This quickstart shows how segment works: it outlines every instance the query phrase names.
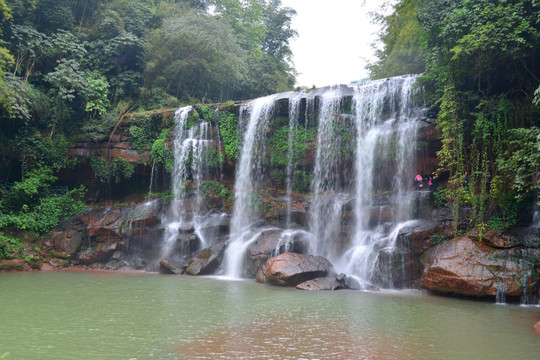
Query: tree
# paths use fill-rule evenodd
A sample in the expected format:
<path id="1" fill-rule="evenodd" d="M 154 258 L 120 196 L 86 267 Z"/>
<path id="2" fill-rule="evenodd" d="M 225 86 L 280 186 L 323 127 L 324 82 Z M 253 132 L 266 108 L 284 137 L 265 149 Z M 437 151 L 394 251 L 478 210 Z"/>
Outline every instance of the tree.
<path id="1" fill-rule="evenodd" d="M 53 152 L 62 148 L 60 139 L 75 139 L 82 131 L 96 141 L 102 141 L 118 121 L 119 115 L 131 110 L 178 106 L 180 102 L 223 101 L 238 98 L 250 98 L 293 89 L 295 72 L 290 60 L 289 40 L 296 34 L 290 27 L 294 10 L 281 8 L 281 0 L 0 0 L 0 24 L 3 31 L 0 46 L 0 138 L 5 146 L 0 146 L 1 169 L 6 170 L 10 179 L 19 178 L 38 164 L 48 164 L 49 160 L 37 161 L 38 154 L 49 146 Z"/>
<path id="2" fill-rule="evenodd" d="M 107 97 L 109 86 L 107 79 L 96 70 L 92 71 L 87 71 L 85 79 L 86 83 L 86 88 L 83 93 L 84 98 L 86 102 L 85 111 L 101 115 L 105 114 L 110 106 L 110 103 Z"/>
<path id="3" fill-rule="evenodd" d="M 237 38 L 240 45 L 244 50 L 255 53 L 259 53 L 261 44 L 266 34 L 267 30 L 263 15 L 263 6 L 259 0 L 210 0 L 215 7 L 215 12 L 219 18 L 223 19 L 229 26 Z"/>
<path id="4" fill-rule="evenodd" d="M 292 18 L 296 15 L 296 11 L 289 8 L 281 8 L 281 0 L 270 0 L 267 5 L 263 8 L 263 16 L 267 29 L 266 35 L 262 41 L 262 50 L 267 54 L 281 61 L 289 61 L 292 54 L 288 41 L 297 36 L 297 32 L 293 29 L 291 27 Z"/>
<path id="5" fill-rule="evenodd" d="M 538 126 L 538 110 L 531 105 L 535 90 L 538 86 L 540 70 L 537 63 L 540 42 L 539 3 L 518 0 L 502 2 L 488 0 L 453 2 L 440 0 L 423 3 L 418 19 L 424 30 L 422 40 L 426 55 L 428 73 L 424 80 L 426 85 L 435 95 L 434 99 L 439 107 L 438 123 L 443 125 L 445 110 L 449 105 L 448 98 L 439 95 L 447 84 L 454 84 L 455 92 L 460 99 L 455 105 L 462 127 L 458 132 L 463 147 L 459 154 L 440 153 L 442 164 L 450 162 L 459 164 L 458 172 L 449 177 L 457 181 L 460 172 L 468 171 L 471 175 L 470 185 L 465 189 L 460 181 L 448 194 L 455 203 L 471 203 L 473 207 L 474 224 L 482 224 L 489 217 L 500 213 L 507 214 L 516 207 L 516 200 L 523 200 L 532 192 L 532 187 L 522 187 L 520 192 L 515 192 L 514 178 L 521 170 L 516 164 L 516 158 L 508 155 L 508 151 L 516 146 L 509 141 L 516 134 L 525 134 L 530 126 Z M 443 132 L 443 143 L 448 140 Z M 511 220 L 505 226 L 513 225 Z"/>
<path id="6" fill-rule="evenodd" d="M 7 48 L 3 47 L 4 43 L 0 39 L 0 110 L 8 115 L 11 111 L 12 102 L 11 97 L 12 95 L 8 89 L 6 84 L 5 77 L 6 72 L 8 67 L 12 65 L 14 61 L 13 57 Z M 6 4 L 4 0 L 0 0 L 0 35 L 2 35 L 2 27 L 5 22 L 9 21 L 12 17 L 11 12 L 9 8 Z"/>
<path id="7" fill-rule="evenodd" d="M 189 12 L 182 17 L 166 20 L 162 28 L 153 32 L 147 41 L 146 58 L 147 68 L 145 72 L 145 89 L 151 89 L 157 86 L 163 87 L 171 94 L 181 98 L 191 97 L 219 99 L 221 90 L 234 85 L 241 75 L 240 71 L 244 64 L 244 53 L 238 43 L 227 24 L 220 20 L 206 15 L 197 15 L 193 12 Z"/>
<path id="8" fill-rule="evenodd" d="M 380 16 L 378 19 L 382 24 L 384 29 L 380 39 L 384 47 L 376 51 L 378 61 L 370 66 L 371 77 L 375 79 L 411 73 L 418 74 L 425 71 L 424 57 L 420 45 L 420 24 L 418 20 L 418 11 L 422 0 L 404 0 L 395 4 L 393 13 L 385 17 Z"/>
<path id="9" fill-rule="evenodd" d="M 44 33 L 49 34 L 54 32 L 60 29 L 65 30 L 70 30 L 77 24 L 71 6 L 72 0 L 39 0 L 39 6 L 36 7 L 35 13 L 36 19 L 35 23 L 38 30 Z"/>

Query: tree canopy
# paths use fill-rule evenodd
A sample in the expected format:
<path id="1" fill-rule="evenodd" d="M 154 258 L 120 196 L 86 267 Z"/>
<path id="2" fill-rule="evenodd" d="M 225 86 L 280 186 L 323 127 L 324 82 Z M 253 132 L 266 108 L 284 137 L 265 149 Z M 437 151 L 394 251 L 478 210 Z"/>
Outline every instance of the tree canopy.
<path id="1" fill-rule="evenodd" d="M 0 0 L 0 136 L 4 144 L 22 144 L 27 137 L 37 134 L 44 141 L 53 141 L 55 136 L 69 136 L 85 131 L 90 138 L 95 138 L 94 133 L 110 127 L 110 119 L 129 110 L 148 110 L 164 107 L 174 107 L 187 102 L 224 102 L 228 100 L 251 98 L 291 89 L 295 81 L 295 72 L 291 64 L 289 42 L 296 34 L 290 24 L 295 11 L 282 6 L 280 0 L 49 0 Z M 0 152 L 2 160 L 16 158 L 22 169 L 26 168 L 20 155 L 31 148 L 13 155 L 6 146 Z"/>
<path id="2" fill-rule="evenodd" d="M 291 64 L 289 42 L 296 34 L 290 27 L 295 11 L 282 7 L 280 0 L 0 0 L 0 228 L 32 229 L 40 234 L 47 231 L 64 218 L 84 208 L 74 195 L 55 197 L 48 193 L 49 186 L 61 179 L 61 171 L 77 162 L 67 154 L 74 141 L 83 137 L 89 141 L 105 141 L 128 112 L 177 107 L 182 104 L 200 102 L 225 102 L 229 100 L 252 98 L 292 89 L 295 81 L 295 72 Z M 106 183 L 125 181 L 134 174 L 134 165 L 119 158 L 111 160 L 97 157 L 90 161 L 95 178 Z M 129 134 L 138 140 L 133 144 L 139 149 L 151 141 L 144 123 L 130 126 Z M 75 194 L 84 194 L 82 187 Z M 5 188 L 6 182 L 14 184 Z"/>

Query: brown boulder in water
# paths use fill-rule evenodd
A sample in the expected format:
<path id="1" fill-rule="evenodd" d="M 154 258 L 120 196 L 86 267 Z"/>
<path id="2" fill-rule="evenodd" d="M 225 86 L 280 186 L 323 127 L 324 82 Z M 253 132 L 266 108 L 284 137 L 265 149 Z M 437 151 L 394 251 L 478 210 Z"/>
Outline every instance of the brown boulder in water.
<path id="1" fill-rule="evenodd" d="M 425 255 L 425 267 L 420 282 L 422 288 L 439 292 L 460 294 L 470 296 L 495 296 L 499 290 L 507 296 L 519 297 L 523 294 L 522 282 L 529 273 L 534 270 L 534 260 L 540 256 L 540 249 L 495 249 L 485 244 L 473 240 L 466 235 L 458 238 L 449 240 L 430 249 Z M 530 289 L 537 288 L 536 278 L 529 276 L 526 280 Z"/>
<path id="2" fill-rule="evenodd" d="M 190 275 L 205 275 L 214 273 L 220 265 L 223 259 L 225 248 L 226 242 L 218 242 L 198 252 L 193 258 L 189 260 L 188 265 L 185 272 Z"/>
<path id="3" fill-rule="evenodd" d="M 295 286 L 306 281 L 321 277 L 325 277 L 329 274 L 334 272 L 332 264 L 325 258 L 321 256 L 304 255 L 296 253 L 287 252 L 267 260 L 261 267 L 257 273 L 257 282 L 266 283 L 274 285 L 287 286 Z"/>
<path id="4" fill-rule="evenodd" d="M 309 245 L 309 239 L 305 231 L 270 229 L 262 232 L 253 243 L 248 246 L 246 253 L 246 276 L 251 278 L 256 276 L 258 270 L 268 259 L 281 253 L 288 252 L 302 253 L 306 251 Z"/>
<path id="5" fill-rule="evenodd" d="M 162 259 L 159 264 L 159 272 L 163 274 L 179 274 L 181 271 L 175 267 L 171 265 L 167 259 Z"/>

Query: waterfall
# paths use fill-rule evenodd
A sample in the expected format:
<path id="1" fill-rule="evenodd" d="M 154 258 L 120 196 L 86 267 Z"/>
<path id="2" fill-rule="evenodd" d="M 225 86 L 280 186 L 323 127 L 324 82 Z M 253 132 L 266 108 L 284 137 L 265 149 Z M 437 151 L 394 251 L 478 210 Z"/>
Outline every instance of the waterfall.
<path id="1" fill-rule="evenodd" d="M 152 163 L 151 173 L 149 189 L 147 201 L 150 201 L 152 192 L 153 182 L 154 175 L 155 161 L 156 163 L 155 158 Z"/>
<path id="2" fill-rule="evenodd" d="M 244 134 L 236 170 L 236 176 L 234 189 L 235 193 L 235 198 L 231 221 L 230 242 L 225 252 L 224 265 L 225 274 L 230 277 L 237 278 L 242 277 L 242 269 L 244 252 L 249 243 L 256 238 L 251 225 L 258 219 L 259 211 L 258 207 L 260 199 L 257 190 L 259 185 L 264 179 L 263 168 L 265 140 L 267 127 L 270 119 L 273 115 L 275 95 L 260 98 L 242 106 L 240 110 L 240 125 Z"/>
<path id="3" fill-rule="evenodd" d="M 347 133 L 343 119 L 339 118 L 339 113 L 342 96 L 342 89 L 338 86 L 325 91 L 321 96 L 319 109 L 317 147 L 311 190 L 313 195 L 313 199 L 310 211 L 310 230 L 317 240 L 311 244 L 311 251 L 316 254 L 325 254 L 331 257 L 337 256 L 337 245 L 339 245 L 341 234 L 341 213 L 343 205 L 350 200 L 349 194 L 342 192 L 343 179 L 341 175 L 341 164 L 342 136 Z"/>
<path id="4" fill-rule="evenodd" d="M 300 108 L 300 102 L 304 93 L 298 93 L 289 99 L 289 122 L 288 143 L 286 175 L 286 194 L 287 198 L 286 211 L 286 218 L 285 225 L 288 229 L 291 223 L 292 183 L 292 180 L 294 168 L 294 140 L 297 130 L 299 120 Z"/>
<path id="5" fill-rule="evenodd" d="M 207 242 L 197 230 L 197 226 L 201 219 L 200 215 L 203 208 L 203 200 L 200 190 L 205 173 L 209 147 L 211 142 L 209 138 L 209 123 L 201 122 L 187 129 L 189 116 L 194 109 L 190 105 L 177 110 L 175 114 L 175 136 L 173 142 L 174 159 L 172 175 L 173 197 L 168 211 L 161 223 L 166 224 L 162 243 L 161 258 L 166 258 L 170 256 L 178 238 L 179 232 L 194 229 L 202 246 L 205 246 Z M 187 183 L 191 180 L 192 195 L 188 192 Z"/>
<path id="6" fill-rule="evenodd" d="M 377 265 L 380 252 L 393 253 L 398 230 L 402 228 L 404 223 L 412 218 L 412 205 L 415 191 L 411 187 L 415 167 L 414 158 L 418 120 L 423 114 L 423 109 L 412 104 L 413 87 L 416 76 L 403 76 L 361 84 L 355 88 L 354 101 L 356 120 L 355 180 L 355 202 L 354 209 L 355 225 L 351 248 L 345 252 L 345 259 L 339 262 L 346 265 L 342 270 L 357 277 L 364 284 L 371 285 L 377 274 Z M 374 191 L 383 191 L 390 194 L 391 219 L 386 219 L 392 227 L 389 233 L 385 228 L 386 224 L 374 223 L 372 216 Z M 379 165 L 384 161 L 395 164 L 385 174 L 392 174 L 390 179 L 379 178 Z M 392 284 L 382 284 L 387 286 Z"/>
<path id="7" fill-rule="evenodd" d="M 380 273 L 391 271 L 394 263 L 401 261 L 399 268 L 404 272 L 404 255 L 396 250 L 396 240 L 402 228 L 414 223 L 413 208 L 414 200 L 421 196 L 413 184 L 416 166 L 415 159 L 417 131 L 425 110 L 413 101 L 415 76 L 402 76 L 364 83 L 351 87 L 340 85 L 304 92 L 278 94 L 258 99 L 243 105 L 240 110 L 239 132 L 244 135 L 236 169 L 235 188 L 235 201 L 231 219 L 230 241 L 225 252 L 223 270 L 227 276 L 237 278 L 242 276 L 245 251 L 256 239 L 264 227 L 264 220 L 260 213 L 261 195 L 258 191 L 266 186 L 269 173 L 269 164 L 266 158 L 269 121 L 274 117 L 277 100 L 288 99 L 289 123 L 286 174 L 286 212 L 283 224 L 284 230 L 274 253 L 289 249 L 294 234 L 290 228 L 294 172 L 296 167 L 294 144 L 301 114 L 305 117 L 305 127 L 317 127 L 316 149 L 308 208 L 309 253 L 326 256 L 335 266 L 336 270 L 352 275 L 365 287 L 377 286 L 392 287 L 397 280 Z"/>

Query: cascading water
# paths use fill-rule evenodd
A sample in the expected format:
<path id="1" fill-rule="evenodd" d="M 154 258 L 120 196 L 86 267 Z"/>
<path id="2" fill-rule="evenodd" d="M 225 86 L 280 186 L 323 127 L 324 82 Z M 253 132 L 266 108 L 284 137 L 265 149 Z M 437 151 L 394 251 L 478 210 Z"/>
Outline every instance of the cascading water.
<path id="1" fill-rule="evenodd" d="M 285 225 L 288 229 L 291 223 L 291 214 L 292 192 L 292 179 L 294 168 L 294 147 L 293 145 L 298 126 L 300 111 L 300 105 L 303 93 L 297 93 L 296 95 L 289 99 L 289 122 L 288 143 L 286 175 L 286 194 L 287 198 L 286 211 L 286 218 Z"/>
<path id="2" fill-rule="evenodd" d="M 150 182 L 148 196 L 147 201 L 150 201 L 152 192 L 153 182 L 154 177 L 155 161 L 156 163 L 155 158 L 152 163 L 151 171 Z"/>
<path id="3" fill-rule="evenodd" d="M 355 157 L 355 204 L 354 208 L 355 226 L 352 246 L 338 263 L 346 265 L 342 270 L 357 277 L 362 284 L 371 285 L 380 270 L 379 257 L 381 251 L 390 256 L 395 248 L 395 243 L 398 232 L 412 217 L 412 205 L 415 193 L 410 185 L 414 175 L 414 155 L 419 118 L 423 116 L 423 109 L 412 103 L 413 86 L 416 76 L 406 76 L 382 80 L 360 85 L 355 88 L 354 102 L 356 113 L 356 125 L 357 135 Z M 387 230 L 387 224 L 373 223 L 373 190 L 389 193 L 389 204 L 392 214 L 386 221 L 392 230 Z M 377 167 L 383 161 L 394 163 L 393 167 L 385 172 L 390 175 L 388 179 L 378 179 L 380 171 Z M 392 286 L 388 278 L 384 282 L 378 275 L 378 284 L 387 287 Z"/>
<path id="4" fill-rule="evenodd" d="M 347 104 L 348 88 L 334 86 L 321 94 L 318 109 L 318 135 L 312 186 L 312 198 L 310 210 L 310 230 L 316 240 L 311 249 L 313 253 L 327 256 L 335 265 L 337 270 L 355 276 L 365 287 L 375 283 L 380 286 L 392 287 L 392 280 L 379 274 L 384 262 L 379 258 L 381 253 L 391 257 L 399 230 L 406 225 L 411 225 L 412 208 L 415 192 L 410 183 L 414 176 L 414 156 L 419 119 L 423 117 L 423 109 L 412 102 L 414 76 L 403 76 L 359 84 L 354 87 L 351 104 Z M 374 195 L 383 193 L 387 199 L 384 205 L 374 206 Z M 392 213 L 381 221 L 378 215 L 383 212 Z"/>
<path id="5" fill-rule="evenodd" d="M 240 112 L 240 122 L 244 132 L 241 151 L 236 171 L 235 192 L 235 199 L 231 222 L 230 237 L 231 241 L 226 250 L 224 260 L 225 275 L 234 278 L 239 278 L 242 274 L 243 257 L 246 249 L 250 242 L 256 238 L 251 225 L 258 220 L 258 214 L 256 210 L 258 198 L 257 189 L 263 178 L 263 162 L 266 131 L 270 119 L 273 115 L 275 95 L 258 99 L 242 106 Z"/>
<path id="6" fill-rule="evenodd" d="M 341 218 L 343 205 L 350 201 L 351 197 L 343 187 L 344 176 L 342 176 L 341 167 L 342 136 L 347 132 L 344 119 L 339 117 L 341 100 L 343 96 L 341 86 L 332 88 L 321 95 L 319 110 L 318 125 L 317 148 L 311 190 L 313 195 L 313 199 L 310 211 L 310 229 L 316 240 L 311 245 L 311 251 L 316 254 L 324 254 L 334 259 L 338 254 L 341 235 Z"/>
<path id="7" fill-rule="evenodd" d="M 535 200 L 533 206 L 533 216 L 532 227 L 536 229 L 539 233 L 540 231 L 540 192 L 536 187 L 535 194 Z M 540 179 L 538 179 L 538 175 L 534 177 L 534 182 L 540 181 Z M 537 175 L 538 174 L 538 170 L 537 169 Z"/>
<path id="8" fill-rule="evenodd" d="M 165 226 L 165 230 L 162 245 L 161 258 L 168 258 L 176 244 L 179 233 L 182 229 L 194 228 L 202 247 L 206 245 L 206 240 L 197 230 L 199 222 L 203 220 L 200 215 L 203 208 L 203 201 L 200 189 L 205 172 L 209 147 L 211 142 L 209 138 L 209 124 L 205 121 L 186 129 L 188 119 L 193 109 L 190 105 L 176 110 L 175 119 L 174 158 L 172 175 L 173 191 L 174 196 L 169 209 L 162 221 Z M 193 184 L 194 195 L 188 198 L 187 194 L 186 183 L 191 177 Z"/>
<path id="9" fill-rule="evenodd" d="M 355 276 L 365 287 L 373 285 L 393 287 L 393 280 L 379 273 L 386 271 L 384 259 L 404 257 L 395 251 L 397 237 L 402 228 L 412 224 L 412 205 L 418 192 L 412 184 L 414 178 L 416 142 L 419 119 L 424 118 L 424 109 L 414 104 L 412 98 L 416 76 L 402 76 L 357 85 L 353 88 L 341 85 L 304 93 L 279 94 L 255 100 L 241 108 L 240 132 L 244 134 L 239 161 L 236 169 L 235 200 L 231 223 L 230 242 L 226 250 L 223 267 L 225 275 L 237 278 L 242 276 L 242 266 L 246 249 L 262 232 L 254 202 L 260 201 L 257 191 L 265 184 L 268 168 L 264 161 L 268 124 L 273 115 L 277 99 L 288 99 L 289 109 L 288 160 L 286 169 L 286 211 L 283 231 L 274 253 L 289 249 L 289 242 L 296 230 L 290 230 L 291 219 L 292 177 L 295 170 L 293 142 L 301 114 L 306 117 L 306 126 L 317 126 L 317 138 L 309 205 L 309 234 L 301 234 L 309 239 L 309 253 L 323 255 L 333 262 L 337 270 Z M 384 195 L 385 201 L 374 202 L 374 196 Z"/>

